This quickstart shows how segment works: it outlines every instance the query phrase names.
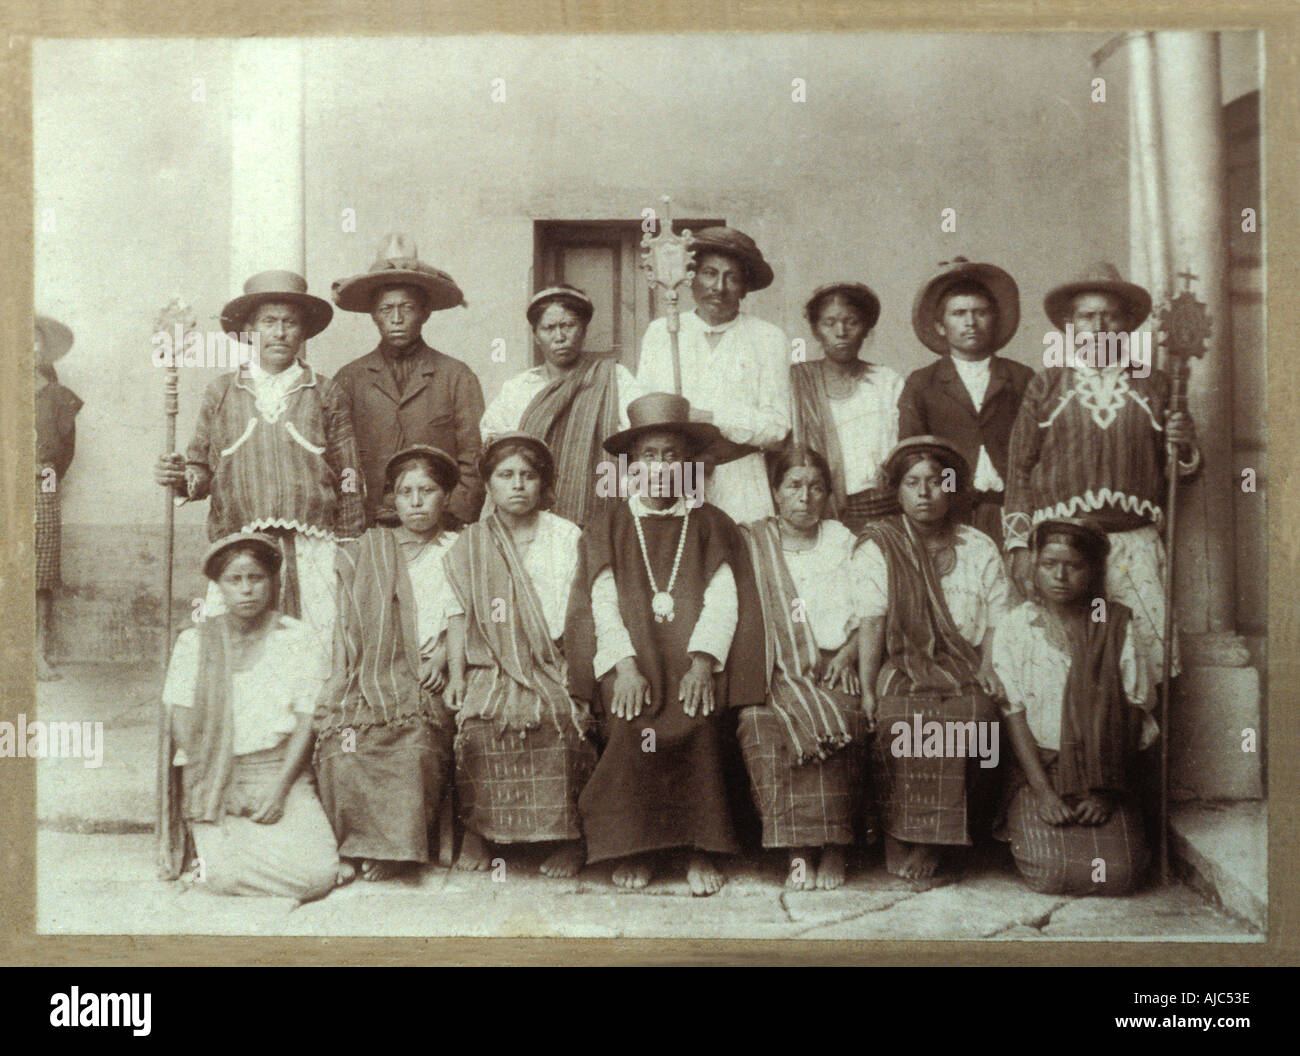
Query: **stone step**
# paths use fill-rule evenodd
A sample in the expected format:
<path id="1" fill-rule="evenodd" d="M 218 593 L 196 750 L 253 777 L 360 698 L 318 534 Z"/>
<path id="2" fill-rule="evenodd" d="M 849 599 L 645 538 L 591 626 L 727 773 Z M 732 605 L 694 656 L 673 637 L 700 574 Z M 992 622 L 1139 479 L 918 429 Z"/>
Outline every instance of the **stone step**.
<path id="1" fill-rule="evenodd" d="M 1267 804 L 1261 800 L 1215 803 L 1180 804 L 1172 809 L 1170 852 L 1175 861 L 1183 866 L 1194 886 L 1216 899 L 1226 910 L 1263 930 L 1267 927 L 1268 884 L 1267 869 Z"/>

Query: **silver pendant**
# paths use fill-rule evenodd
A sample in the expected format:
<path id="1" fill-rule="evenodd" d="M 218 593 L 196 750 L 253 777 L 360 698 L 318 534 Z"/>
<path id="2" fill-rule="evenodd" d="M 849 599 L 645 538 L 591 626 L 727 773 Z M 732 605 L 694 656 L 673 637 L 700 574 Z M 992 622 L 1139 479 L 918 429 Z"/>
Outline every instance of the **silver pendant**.
<path id="1" fill-rule="evenodd" d="M 657 622 L 672 622 L 674 618 L 674 602 L 672 597 L 667 591 L 657 591 L 652 598 L 652 611 Z"/>

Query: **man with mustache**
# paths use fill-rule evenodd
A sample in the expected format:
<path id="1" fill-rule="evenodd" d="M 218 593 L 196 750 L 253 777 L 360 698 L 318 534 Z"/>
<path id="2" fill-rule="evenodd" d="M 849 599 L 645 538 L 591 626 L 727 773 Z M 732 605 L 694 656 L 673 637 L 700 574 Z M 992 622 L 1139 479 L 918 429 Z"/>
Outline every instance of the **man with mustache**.
<path id="1" fill-rule="evenodd" d="M 485 409 L 482 389 L 476 374 L 465 363 L 427 345 L 421 331 L 432 312 L 466 304 L 463 293 L 449 274 L 420 261 L 416 245 L 403 234 L 390 235 L 368 272 L 333 282 L 334 302 L 345 311 L 370 314 L 381 338 L 377 348 L 344 366 L 335 376 L 354 426 L 366 484 L 366 513 L 369 524 L 380 518 L 395 523 L 396 516 L 390 499 L 385 498 L 385 466 L 394 453 L 413 445 L 428 445 L 446 452 L 456 460 L 461 475 L 447 502 L 446 528 L 476 521 L 485 495 L 477 466 L 480 444 L 479 423 Z"/>
<path id="2" fill-rule="evenodd" d="M 707 482 L 707 501 L 725 512 L 738 524 L 774 514 L 762 451 L 778 447 L 791 430 L 789 375 L 792 360 L 790 344 L 781 329 L 740 310 L 745 295 L 771 285 L 775 274 L 749 235 L 727 227 L 710 227 L 696 233 L 689 244 L 695 255 L 691 288 L 696 310 L 681 314 L 679 341 L 682 395 L 690 402 L 694 419 L 715 424 L 729 443 Z M 673 392 L 673 373 L 670 338 L 664 317 L 651 322 L 643 337 L 637 380 L 642 392 Z"/>
<path id="3" fill-rule="evenodd" d="M 1010 275 L 999 267 L 956 257 L 923 285 L 913 304 L 913 329 L 923 344 L 941 357 L 938 361 L 909 375 L 899 401 L 899 438 L 933 434 L 953 443 L 975 470 L 969 523 L 1002 544 L 1001 519 L 1011 432 L 1024 392 L 1035 372 L 1026 365 L 995 355 L 1012 339 L 1019 322 L 1018 288 Z"/>
<path id="4" fill-rule="evenodd" d="M 358 452 L 342 394 L 335 382 L 305 364 L 303 343 L 325 329 L 334 313 L 327 301 L 307 293 L 306 279 L 289 271 L 269 271 L 253 276 L 220 314 L 225 333 L 255 342 L 247 363 L 207 385 L 193 436 L 185 455 L 165 453 L 155 466 L 155 480 L 193 502 L 209 497 L 208 534 L 213 541 L 237 532 L 261 532 L 275 538 L 284 553 L 278 606 L 286 615 L 306 621 L 328 666 L 334 621 L 334 541 L 359 535 L 365 529 L 364 496 Z M 208 593 L 207 610 L 212 616 L 225 609 L 214 584 Z"/>

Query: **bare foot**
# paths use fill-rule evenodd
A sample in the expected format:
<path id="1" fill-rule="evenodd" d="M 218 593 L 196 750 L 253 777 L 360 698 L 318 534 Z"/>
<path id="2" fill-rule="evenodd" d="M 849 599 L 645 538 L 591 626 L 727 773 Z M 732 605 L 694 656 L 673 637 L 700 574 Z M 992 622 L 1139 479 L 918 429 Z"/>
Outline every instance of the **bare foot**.
<path id="1" fill-rule="evenodd" d="M 562 843 L 540 866 L 540 873 L 555 878 L 567 878 L 575 876 L 585 863 L 585 845 L 581 839 Z"/>
<path id="2" fill-rule="evenodd" d="M 910 858 L 910 845 L 886 833 L 885 836 L 886 868 L 890 874 L 903 878 L 908 878 L 907 868 Z"/>
<path id="3" fill-rule="evenodd" d="M 400 861 L 364 859 L 361 864 L 360 874 L 364 881 L 375 882 L 391 879 L 409 870 L 411 863 Z"/>
<path id="4" fill-rule="evenodd" d="M 942 850 L 941 846 L 917 843 L 913 845 L 909 861 L 909 879 L 924 881 L 933 878 L 939 867 Z"/>
<path id="5" fill-rule="evenodd" d="M 816 876 L 816 887 L 820 890 L 832 890 L 842 886 L 846 877 L 846 852 L 844 846 L 834 845 L 829 845 L 823 848 Z"/>
<path id="6" fill-rule="evenodd" d="M 476 832 L 466 829 L 462 843 L 460 854 L 455 863 L 455 867 L 464 871 L 483 871 L 489 868 L 491 856 L 490 849 L 486 841 Z"/>
<path id="7" fill-rule="evenodd" d="M 687 879 L 693 895 L 698 896 L 707 896 L 718 892 L 725 885 L 725 877 L 712 856 L 703 851 L 694 851 L 690 858 L 687 871 Z"/>
<path id="8" fill-rule="evenodd" d="M 649 855 L 640 855 L 622 859 L 614 869 L 612 875 L 612 882 L 617 886 L 628 889 L 638 889 L 646 887 L 653 874 L 653 861 Z"/>
<path id="9" fill-rule="evenodd" d="M 790 848 L 789 853 L 789 862 L 786 886 L 793 890 L 813 890 L 816 885 L 817 870 L 814 864 L 813 851 L 809 848 Z"/>
<path id="10" fill-rule="evenodd" d="M 357 872 L 355 867 L 350 862 L 341 859 L 336 870 L 336 887 L 344 886 L 350 883 L 356 878 Z"/>

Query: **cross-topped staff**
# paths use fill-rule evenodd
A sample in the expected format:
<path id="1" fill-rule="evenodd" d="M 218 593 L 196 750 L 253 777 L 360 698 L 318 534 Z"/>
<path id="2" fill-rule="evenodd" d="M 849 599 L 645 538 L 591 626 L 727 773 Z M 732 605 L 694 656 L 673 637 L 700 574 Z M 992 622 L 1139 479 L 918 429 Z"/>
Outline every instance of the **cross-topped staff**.
<path id="1" fill-rule="evenodd" d="M 694 253 L 688 248 L 692 232 L 685 230 L 680 236 L 672 232 L 671 197 L 662 196 L 663 214 L 658 223 L 658 233 L 653 236 L 646 232 L 641 240 L 644 250 L 642 264 L 652 288 L 657 286 L 663 290 L 666 298 L 666 325 L 670 340 L 673 374 L 674 393 L 681 396 L 682 390 L 679 343 L 679 322 L 678 287 L 690 280 L 690 272 L 694 265 Z"/>
<path id="2" fill-rule="evenodd" d="M 158 751 L 156 773 L 156 830 L 159 872 L 165 877 L 174 878 L 183 868 L 184 832 L 173 800 L 180 790 L 173 786 L 171 771 L 171 744 L 169 715 L 160 695 L 158 717 Z M 186 337 L 196 329 L 195 311 L 177 294 L 159 311 L 153 326 L 156 349 L 161 335 L 163 348 L 169 345 L 172 353 L 164 358 L 165 449 L 169 454 L 176 448 L 176 421 L 178 414 L 178 374 L 176 357 L 180 354 Z M 169 664 L 172 642 L 174 530 L 175 506 L 182 501 L 168 488 L 165 494 L 164 620 L 162 634 L 163 670 Z"/>
<path id="3" fill-rule="evenodd" d="M 1161 747 L 1160 752 L 1160 822 L 1159 845 L 1161 882 L 1169 881 L 1168 822 L 1169 760 L 1169 700 L 1173 650 L 1174 604 L 1175 528 L 1179 454 L 1176 442 L 1166 441 L 1167 487 L 1165 505 L 1166 555 L 1164 592 L 1164 641 L 1160 698 Z M 1175 276 L 1184 281 L 1184 288 L 1159 312 L 1159 328 L 1163 336 L 1165 368 L 1172 379 L 1168 414 L 1186 410 L 1190 357 L 1201 358 L 1205 353 L 1205 345 L 1212 331 L 1212 321 L 1205 305 L 1191 291 L 1191 285 L 1198 277 L 1186 268 Z"/>

